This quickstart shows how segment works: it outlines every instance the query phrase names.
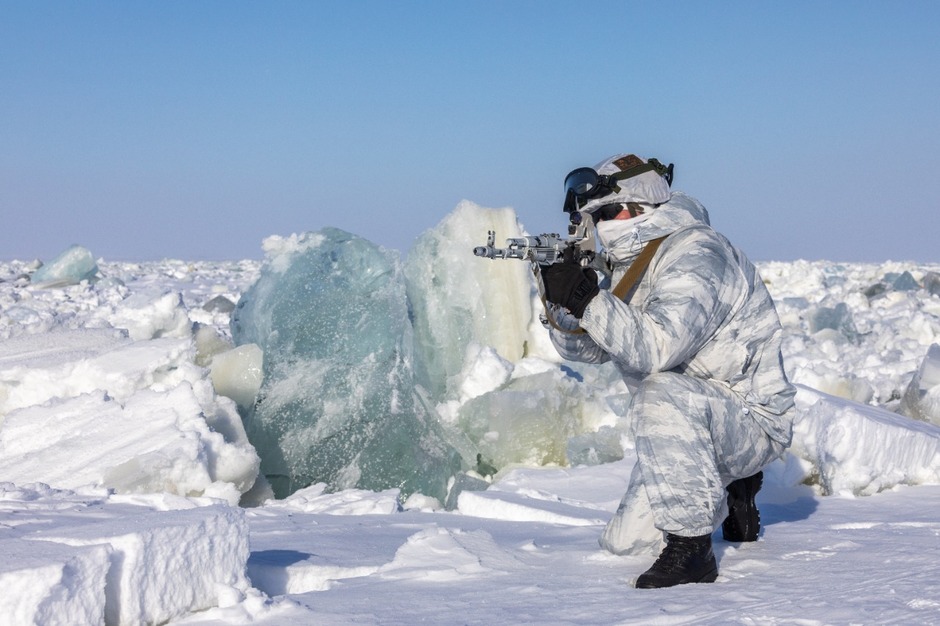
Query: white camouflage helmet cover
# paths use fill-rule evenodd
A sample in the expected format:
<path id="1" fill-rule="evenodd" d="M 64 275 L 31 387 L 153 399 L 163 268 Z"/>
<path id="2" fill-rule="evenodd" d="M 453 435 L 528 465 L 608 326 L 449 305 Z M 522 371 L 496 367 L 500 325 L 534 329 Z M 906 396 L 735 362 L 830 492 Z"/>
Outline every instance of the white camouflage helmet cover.
<path id="1" fill-rule="evenodd" d="M 655 171 L 648 171 L 639 175 L 617 181 L 620 191 L 600 198 L 592 199 L 578 209 L 583 212 L 589 212 L 599 206 L 614 203 L 621 203 L 634 202 L 645 205 L 657 205 L 668 201 L 671 196 L 670 188 L 666 179 Z M 613 155 L 593 167 L 599 175 L 612 175 L 648 161 L 629 153 Z"/>

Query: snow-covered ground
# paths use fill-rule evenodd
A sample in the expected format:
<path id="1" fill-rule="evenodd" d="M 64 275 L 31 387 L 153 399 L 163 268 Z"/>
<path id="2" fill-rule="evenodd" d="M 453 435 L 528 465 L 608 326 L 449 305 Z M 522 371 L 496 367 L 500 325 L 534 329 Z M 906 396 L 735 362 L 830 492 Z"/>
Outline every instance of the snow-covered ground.
<path id="1" fill-rule="evenodd" d="M 99 260 L 97 282 L 34 284 L 25 277 L 37 268 L 26 261 L 0 262 L 0 624 L 362 624 L 494 624 L 691 624 L 940 624 L 940 440 L 937 361 L 925 360 L 932 344 L 940 343 L 940 267 L 906 264 L 766 263 L 759 265 L 786 327 L 785 358 L 789 376 L 799 384 L 799 418 L 792 453 L 768 468 L 760 498 L 763 526 L 760 542 L 732 546 L 715 536 L 720 575 L 716 584 L 636 591 L 631 584 L 655 556 L 615 557 L 598 547 L 598 536 L 622 496 L 634 457 L 626 440 L 622 460 L 592 465 L 505 466 L 485 491 L 463 491 L 450 510 L 432 499 L 352 489 L 329 494 L 317 484 L 282 500 L 266 500 L 264 488 L 252 488 L 260 462 L 237 416 L 239 393 L 258 385 L 251 355 L 235 360 L 234 373 L 219 366 L 230 349 L 229 308 L 259 275 L 260 263 L 254 261 L 122 263 Z M 907 389 L 919 370 L 924 380 L 920 395 Z"/>

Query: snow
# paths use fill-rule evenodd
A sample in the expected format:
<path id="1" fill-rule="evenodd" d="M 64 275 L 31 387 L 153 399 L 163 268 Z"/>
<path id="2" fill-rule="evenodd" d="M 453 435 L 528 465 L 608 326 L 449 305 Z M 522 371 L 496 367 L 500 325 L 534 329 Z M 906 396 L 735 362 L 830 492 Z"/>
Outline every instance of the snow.
<path id="1" fill-rule="evenodd" d="M 795 442 L 788 455 L 768 468 L 759 500 L 764 528 L 758 543 L 714 543 L 721 573 L 716 584 L 636 591 L 631 584 L 655 556 L 613 556 L 598 545 L 601 532 L 623 495 L 635 457 L 623 428 L 625 392 L 600 371 L 582 370 L 535 355 L 515 360 L 489 346 L 462 344 L 463 362 L 449 364 L 438 384 L 453 391 L 437 408 L 443 422 L 472 421 L 492 458 L 515 459 L 490 478 L 465 473 L 448 504 L 416 493 L 402 502 L 399 491 L 329 490 L 318 483 L 275 501 L 258 474 L 259 458 L 248 441 L 236 408 L 250 403 L 260 385 L 260 355 L 251 348 L 232 349 L 227 302 L 235 303 L 262 271 L 255 261 L 120 263 L 98 259 L 98 277 L 73 284 L 34 285 L 26 278 L 39 264 L 20 260 L 0 264 L 0 624 L 174 624 L 655 623 L 818 624 L 851 623 L 940 623 L 940 426 L 936 426 L 935 344 L 940 343 L 940 294 L 930 290 L 940 267 L 899 263 L 853 264 L 807 261 L 759 265 L 785 324 L 784 363 L 799 388 Z M 569 422 L 532 423 L 540 408 L 554 401 L 553 413 L 578 407 L 583 432 L 562 432 Z M 501 418 L 498 428 L 480 416 L 509 402 L 512 396 L 544 403 Z M 277 259 L 292 254 L 312 239 L 295 236 L 265 240 Z M 922 400 L 914 420 L 899 413 L 918 396 L 907 392 L 913 380 Z M 533 449 L 552 449 L 553 457 L 518 460 Z M 567 390 L 565 399 L 536 396 L 542 390 Z"/>

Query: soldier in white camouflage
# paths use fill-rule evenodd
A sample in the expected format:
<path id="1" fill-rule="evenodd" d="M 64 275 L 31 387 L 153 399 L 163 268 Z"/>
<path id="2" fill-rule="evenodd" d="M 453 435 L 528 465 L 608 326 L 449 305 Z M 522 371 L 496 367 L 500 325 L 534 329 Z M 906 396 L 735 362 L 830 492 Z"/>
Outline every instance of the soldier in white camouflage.
<path id="1" fill-rule="evenodd" d="M 773 302 L 752 262 L 710 226 L 706 209 L 694 198 L 671 190 L 672 167 L 631 155 L 617 155 L 592 168 L 579 168 L 567 176 L 565 209 L 575 222 L 591 219 L 604 250 L 599 259 L 606 278 L 600 282 L 597 271 L 571 262 L 542 267 L 542 278 L 555 327 L 550 330 L 553 343 L 564 358 L 592 363 L 614 361 L 633 392 L 629 411 L 638 459 L 621 505 L 600 539 L 603 547 L 622 555 L 662 547 L 657 561 L 635 581 L 638 588 L 666 587 L 682 583 L 715 581 L 718 573 L 710 536 L 721 525 L 726 541 L 754 541 L 758 537 L 759 517 L 754 498 L 761 485 L 763 467 L 781 455 L 791 440 L 794 387 L 787 381 L 780 352 L 781 328 Z M 619 284 L 619 298 L 610 287 L 621 282 L 631 266 L 630 285 Z"/>

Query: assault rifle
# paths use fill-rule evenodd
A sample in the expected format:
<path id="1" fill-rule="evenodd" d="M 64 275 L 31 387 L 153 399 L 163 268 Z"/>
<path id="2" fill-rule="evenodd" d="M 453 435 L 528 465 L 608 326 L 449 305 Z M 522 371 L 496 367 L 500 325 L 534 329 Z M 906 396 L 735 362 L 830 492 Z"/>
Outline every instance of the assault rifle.
<path id="1" fill-rule="evenodd" d="M 545 233 L 535 236 L 528 236 L 506 239 L 506 248 L 499 248 L 495 246 L 495 231 L 488 231 L 487 245 L 475 247 L 473 251 L 476 256 L 494 259 L 507 259 L 512 258 L 524 260 L 528 260 L 534 264 L 546 266 L 565 261 L 566 253 L 570 247 L 572 257 L 581 264 L 587 266 L 593 261 L 595 253 L 593 249 L 587 251 L 580 245 L 584 239 L 564 239 L 554 233 Z"/>
<path id="2" fill-rule="evenodd" d="M 554 233 L 545 233 L 535 236 L 526 236 L 506 239 L 506 248 L 496 248 L 495 231 L 488 231 L 486 245 L 474 247 L 473 251 L 476 256 L 493 259 L 517 259 L 530 261 L 539 295 L 546 312 L 540 316 L 541 320 L 564 332 L 584 333 L 580 328 L 573 331 L 561 329 L 549 313 L 540 267 L 552 265 L 572 259 L 584 267 L 590 267 L 594 264 L 596 256 L 593 225 L 589 218 L 576 225 L 572 224 L 569 228 L 570 239 L 565 239 Z"/>
<path id="3" fill-rule="evenodd" d="M 545 233 L 535 236 L 526 236 L 506 239 L 506 248 L 496 248 L 495 231 L 488 231 L 487 245 L 474 247 L 473 251 L 476 256 L 493 259 L 505 259 L 512 258 L 530 261 L 533 265 L 533 270 L 538 275 L 538 266 L 546 266 L 563 262 L 567 257 L 572 258 L 584 267 L 590 266 L 595 260 L 595 246 L 593 225 L 588 218 L 578 224 L 572 224 L 569 228 L 570 239 L 561 238 L 557 233 Z"/>

